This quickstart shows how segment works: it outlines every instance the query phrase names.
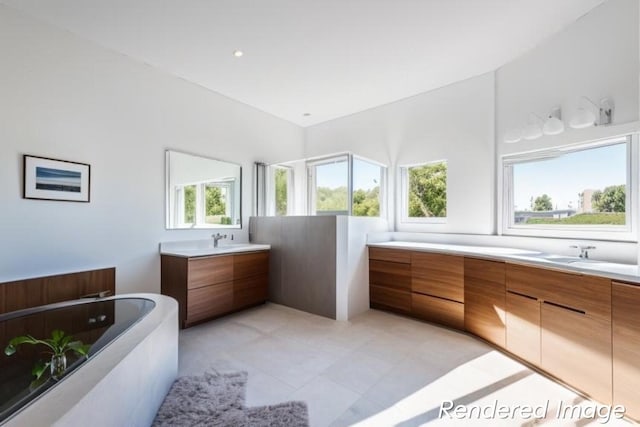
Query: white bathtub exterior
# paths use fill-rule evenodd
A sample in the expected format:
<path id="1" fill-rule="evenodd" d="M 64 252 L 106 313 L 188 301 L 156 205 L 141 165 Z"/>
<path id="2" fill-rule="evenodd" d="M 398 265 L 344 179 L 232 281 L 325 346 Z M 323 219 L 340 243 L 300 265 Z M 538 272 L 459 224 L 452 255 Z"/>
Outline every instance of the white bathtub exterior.
<path id="1" fill-rule="evenodd" d="M 119 427 L 130 426 L 150 426 L 158 409 L 177 375 L 178 367 L 178 304 L 173 298 L 156 294 L 126 294 L 111 298 L 145 298 L 154 301 L 156 305 L 145 317 L 57 385 L 12 418 L 5 424 L 12 427 L 61 426 Z"/>

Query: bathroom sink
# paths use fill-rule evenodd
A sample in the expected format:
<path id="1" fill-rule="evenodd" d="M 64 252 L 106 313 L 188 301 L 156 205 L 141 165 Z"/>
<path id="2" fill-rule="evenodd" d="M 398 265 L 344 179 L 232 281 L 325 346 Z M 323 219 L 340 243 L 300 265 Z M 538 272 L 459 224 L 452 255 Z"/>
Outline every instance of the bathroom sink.
<path id="1" fill-rule="evenodd" d="M 563 256 L 549 255 L 544 256 L 539 258 L 552 262 L 562 264 L 586 263 L 593 263 L 598 261 L 593 261 L 589 259 L 586 259 L 578 257 Z"/>

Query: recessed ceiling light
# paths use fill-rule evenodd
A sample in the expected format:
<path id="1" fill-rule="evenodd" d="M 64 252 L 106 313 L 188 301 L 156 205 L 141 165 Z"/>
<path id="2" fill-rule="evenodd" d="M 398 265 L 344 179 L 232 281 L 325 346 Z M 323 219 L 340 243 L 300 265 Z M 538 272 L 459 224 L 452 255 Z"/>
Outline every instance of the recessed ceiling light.
<path id="1" fill-rule="evenodd" d="M 242 57 L 243 55 L 243 51 L 239 50 L 235 50 L 233 53 L 234 56 L 237 57 Z"/>
<path id="2" fill-rule="evenodd" d="M 311 113 L 304 113 L 303 115 L 304 117 L 308 117 L 311 116 Z"/>

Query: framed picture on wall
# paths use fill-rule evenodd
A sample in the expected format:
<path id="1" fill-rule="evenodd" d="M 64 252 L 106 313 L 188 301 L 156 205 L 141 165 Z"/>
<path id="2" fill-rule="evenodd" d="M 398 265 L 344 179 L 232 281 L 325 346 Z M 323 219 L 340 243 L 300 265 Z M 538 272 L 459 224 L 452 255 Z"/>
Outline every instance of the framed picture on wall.
<path id="1" fill-rule="evenodd" d="M 23 155 L 24 162 L 23 197 L 27 199 L 56 200 L 62 201 L 89 202 L 90 198 L 90 164 L 80 163 L 27 155 Z"/>

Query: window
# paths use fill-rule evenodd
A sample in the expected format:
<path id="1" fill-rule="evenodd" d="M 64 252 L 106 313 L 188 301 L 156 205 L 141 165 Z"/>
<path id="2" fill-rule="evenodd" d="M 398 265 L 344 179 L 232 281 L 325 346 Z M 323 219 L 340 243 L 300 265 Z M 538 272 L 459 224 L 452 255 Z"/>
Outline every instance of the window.
<path id="1" fill-rule="evenodd" d="M 279 165 L 275 165 L 271 167 L 272 176 L 271 189 L 271 203 L 273 203 L 270 209 L 272 215 L 281 216 L 291 215 L 293 211 L 293 170 L 291 167 Z"/>
<path id="2" fill-rule="evenodd" d="M 318 215 L 334 215 L 338 214 L 349 215 L 349 160 L 347 155 L 311 163 L 308 168 L 309 174 L 310 213 Z"/>
<path id="3" fill-rule="evenodd" d="M 438 161 L 425 164 L 401 167 L 403 211 L 403 222 L 416 222 L 441 223 L 446 221 L 447 211 L 447 161 Z"/>
<path id="4" fill-rule="evenodd" d="M 235 185 L 233 181 L 220 181 L 176 186 L 175 190 L 176 210 L 176 217 L 181 227 L 231 225 L 233 216 L 232 207 L 228 202 L 229 196 L 233 191 Z"/>
<path id="5" fill-rule="evenodd" d="M 379 165 L 354 156 L 353 161 L 352 211 L 352 216 L 363 216 L 376 217 L 381 216 L 381 203 L 382 197 L 381 188 L 384 178 L 384 168 Z"/>
<path id="6" fill-rule="evenodd" d="M 349 154 L 346 154 L 325 159 L 317 160 L 308 163 L 309 213 L 313 215 L 351 215 L 356 216 L 379 217 L 384 214 L 384 206 L 383 202 L 386 174 L 386 167 L 375 162 Z"/>
<path id="7" fill-rule="evenodd" d="M 552 230 L 556 237 L 595 237 L 594 232 L 604 232 L 631 233 L 633 222 L 631 214 L 632 201 L 631 182 L 631 164 L 632 138 L 626 137 L 575 147 L 569 147 L 504 159 L 504 231 L 513 234 L 521 234 L 527 230 Z"/>

